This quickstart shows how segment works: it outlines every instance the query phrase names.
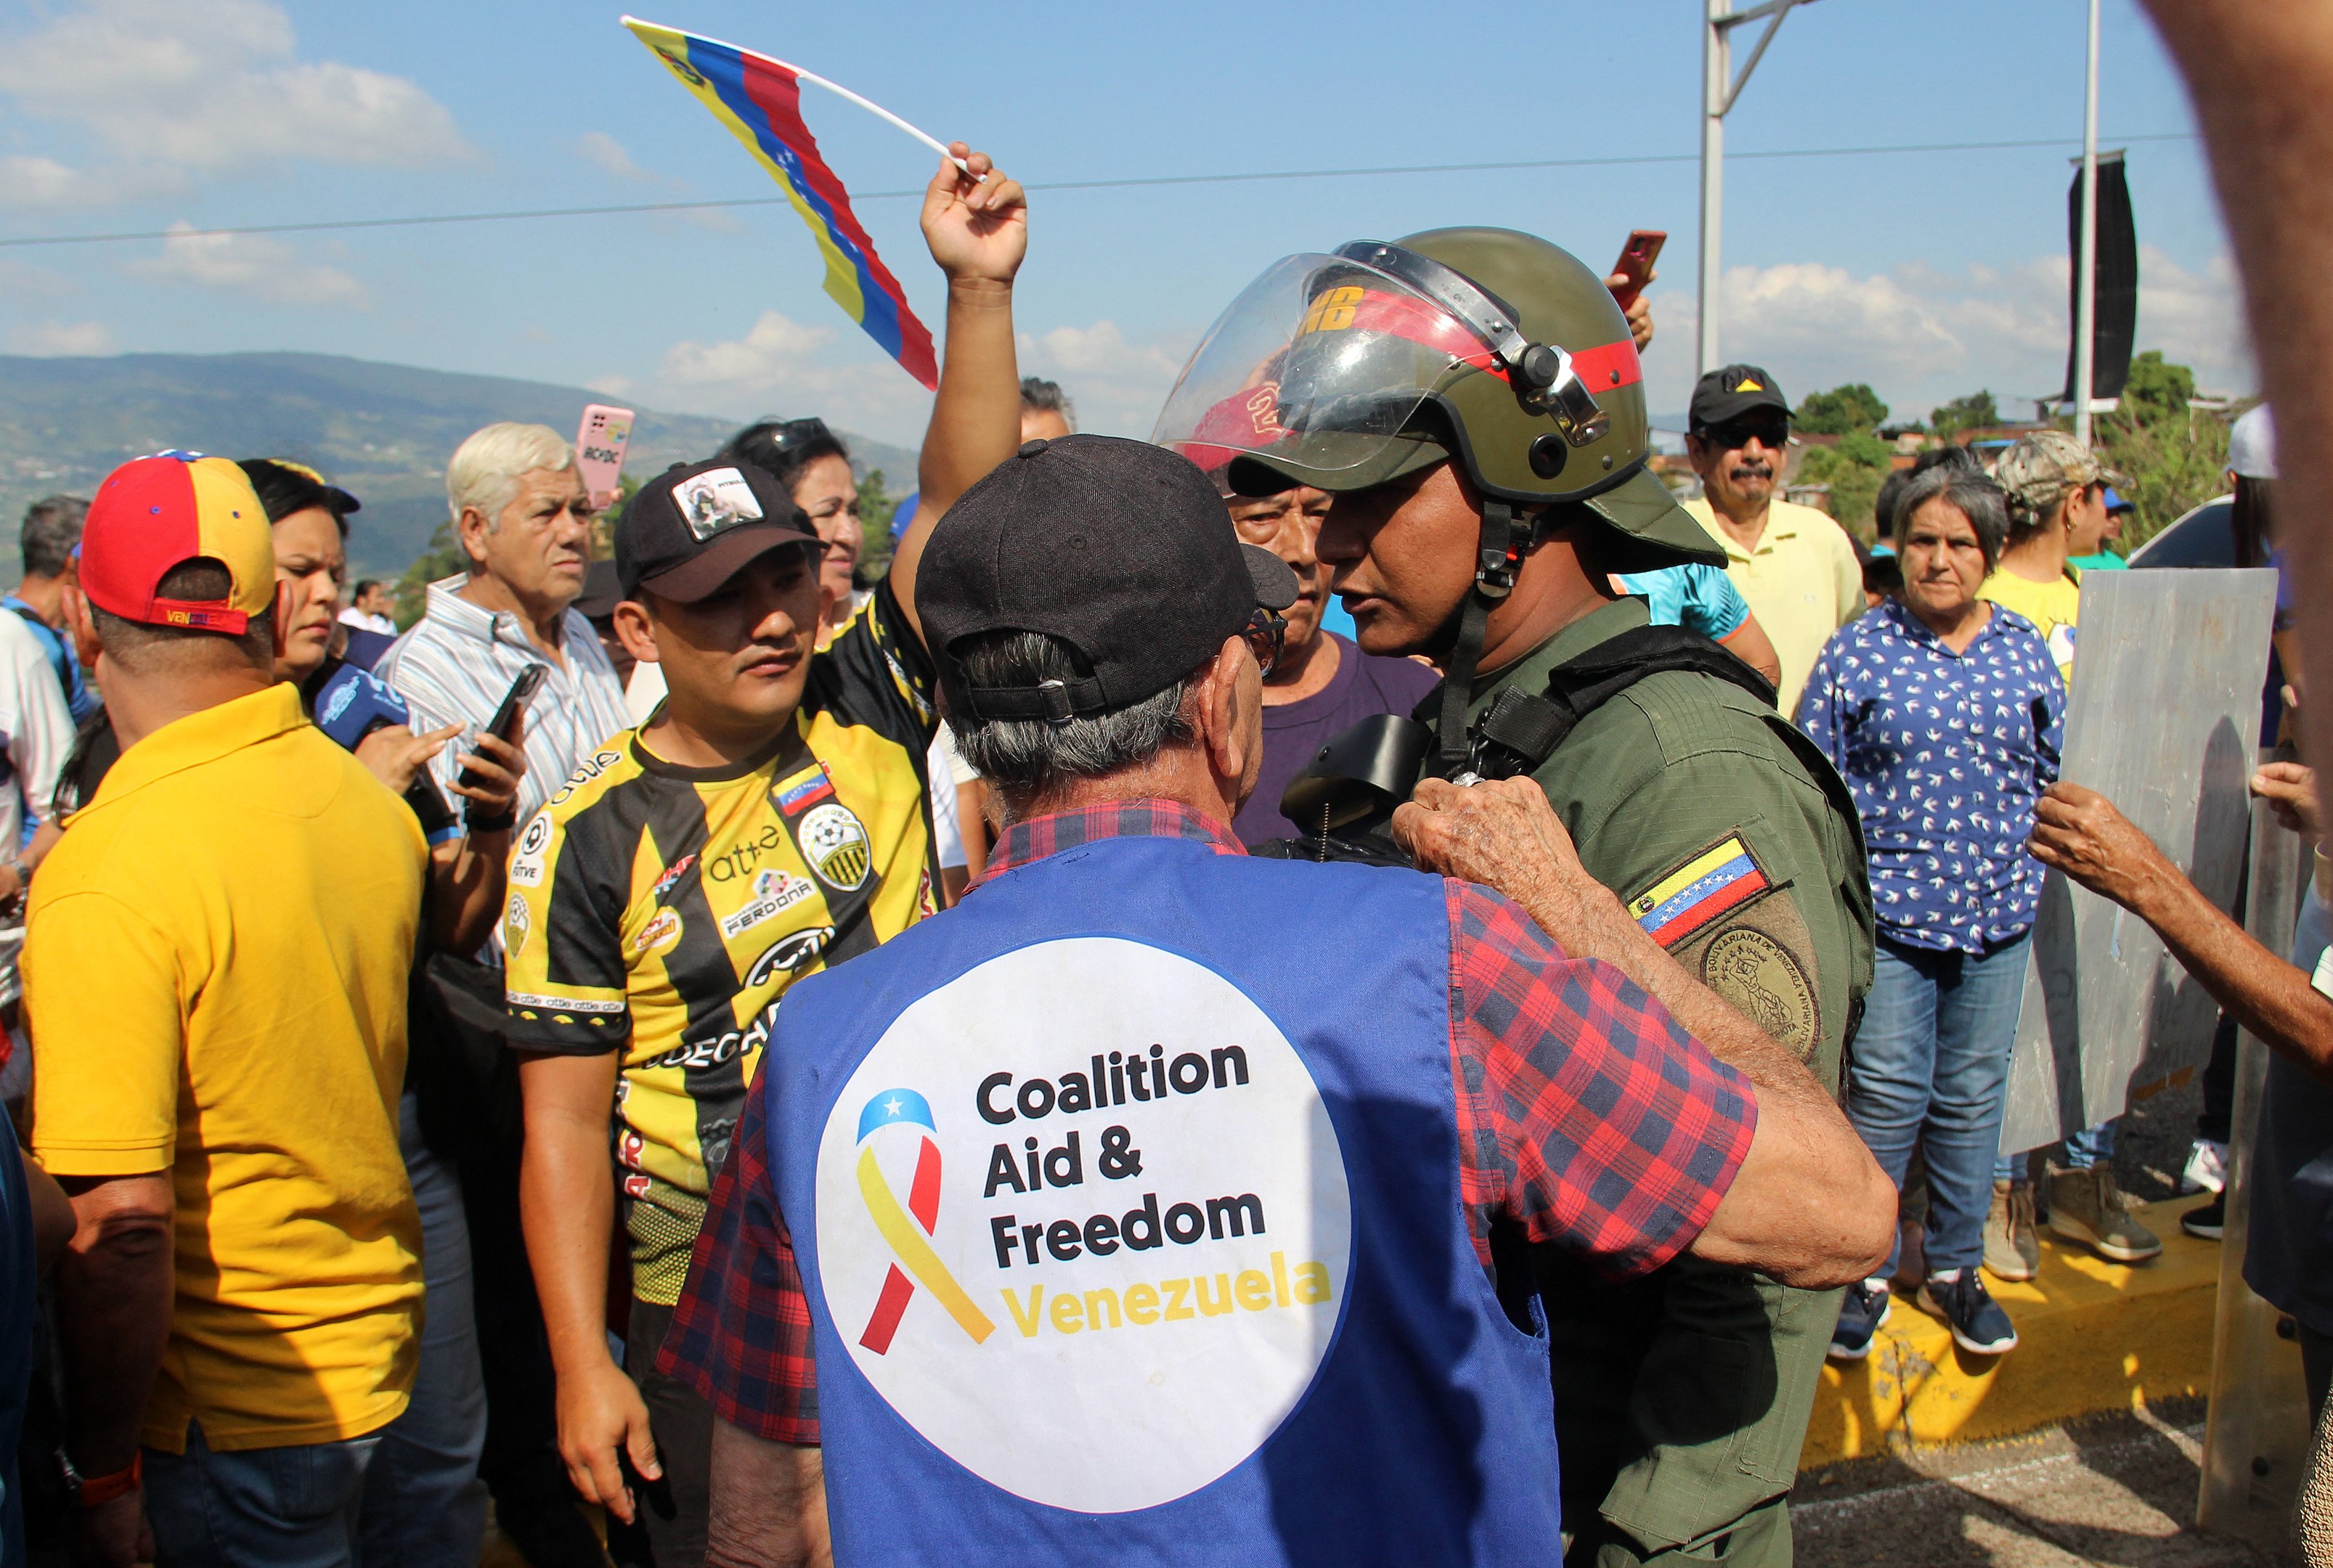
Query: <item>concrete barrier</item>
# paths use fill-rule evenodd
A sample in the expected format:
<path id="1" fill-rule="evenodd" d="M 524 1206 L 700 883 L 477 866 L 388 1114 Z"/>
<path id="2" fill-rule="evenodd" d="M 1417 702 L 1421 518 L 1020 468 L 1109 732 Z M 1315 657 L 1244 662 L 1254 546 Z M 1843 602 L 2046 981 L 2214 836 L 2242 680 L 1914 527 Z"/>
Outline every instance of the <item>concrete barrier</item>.
<path id="1" fill-rule="evenodd" d="M 2070 1418 L 2208 1391 L 2221 1244 L 2190 1238 L 2179 1229 L 2178 1215 L 2205 1200 L 2203 1194 L 2135 1208 L 2134 1211 L 2164 1242 L 2164 1254 L 2144 1266 L 2117 1266 L 2043 1231 L 2040 1275 L 2026 1285 L 1985 1281 L 2017 1328 L 2021 1343 L 2004 1357 L 1973 1357 L 1958 1349 L 1943 1320 L 1900 1294 L 1867 1358 L 1858 1363 L 1829 1362 L 1824 1369 L 1800 1461 L 1802 1469 L 1889 1451 L 2018 1436 Z"/>

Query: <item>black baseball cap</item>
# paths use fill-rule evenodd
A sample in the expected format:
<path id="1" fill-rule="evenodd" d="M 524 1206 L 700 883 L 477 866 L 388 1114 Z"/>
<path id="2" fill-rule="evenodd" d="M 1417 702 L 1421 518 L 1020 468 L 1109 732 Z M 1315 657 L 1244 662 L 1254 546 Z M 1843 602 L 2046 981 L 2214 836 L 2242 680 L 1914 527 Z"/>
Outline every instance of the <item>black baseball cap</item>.
<path id="1" fill-rule="evenodd" d="M 776 479 L 753 464 L 717 459 L 691 464 L 676 464 L 648 483 L 632 497 L 614 534 L 616 572 L 625 597 L 634 597 L 643 587 L 666 598 L 687 604 L 707 597 L 752 559 L 778 547 L 806 544 L 824 548 L 808 519 Z"/>
<path id="2" fill-rule="evenodd" d="M 1689 404 L 1688 425 L 1696 431 L 1728 423 L 1753 412 L 1773 411 L 1787 419 L 1791 412 L 1774 378 L 1762 368 L 1743 364 L 1731 364 L 1703 375 L 1696 384 Z"/>
<path id="3" fill-rule="evenodd" d="M 1128 439 L 1077 435 L 1030 442 L 964 493 L 933 530 L 917 573 L 916 602 L 951 711 L 981 720 L 1065 719 L 1126 709 L 1190 675 L 1249 621 L 1258 606 L 1278 611 L 1293 603 L 1300 588 L 1292 570 L 1271 552 L 1239 541 L 1216 488 L 1190 460 L 1164 448 Z M 993 631 L 1040 632 L 1070 646 L 1085 674 L 1074 682 L 1017 688 L 973 688 L 954 649 L 966 639 Z"/>

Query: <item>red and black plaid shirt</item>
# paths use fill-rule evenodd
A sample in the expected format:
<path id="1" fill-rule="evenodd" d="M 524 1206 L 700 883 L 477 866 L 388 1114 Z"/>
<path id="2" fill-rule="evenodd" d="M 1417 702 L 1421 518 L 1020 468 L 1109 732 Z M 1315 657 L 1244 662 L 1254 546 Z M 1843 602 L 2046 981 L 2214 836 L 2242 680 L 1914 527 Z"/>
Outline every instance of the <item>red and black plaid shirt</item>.
<path id="1" fill-rule="evenodd" d="M 1491 1224 L 1503 1217 L 1521 1223 L 1531 1239 L 1582 1253 L 1615 1276 L 1641 1276 L 1674 1257 L 1705 1227 L 1750 1146 L 1757 1106 L 1742 1078 L 1688 1037 L 1656 1002 L 1608 964 L 1566 955 L 1510 900 L 1479 886 L 1445 879 L 1451 942 L 1451 1045 L 1463 1196 L 1474 1248 L 1487 1268 Z M 726 1421 L 765 1439 L 805 1446 L 819 1442 L 815 1366 L 809 1309 L 766 1161 L 766 1121 L 757 1084 L 719 1174 L 658 1368 L 695 1387 Z M 1245 853 L 1227 827 L 1170 801 L 1139 799 L 1060 813 L 1013 826 L 991 860 L 983 883 L 1065 848 L 1120 835 L 1177 837 L 1205 843 L 1221 855 Z"/>

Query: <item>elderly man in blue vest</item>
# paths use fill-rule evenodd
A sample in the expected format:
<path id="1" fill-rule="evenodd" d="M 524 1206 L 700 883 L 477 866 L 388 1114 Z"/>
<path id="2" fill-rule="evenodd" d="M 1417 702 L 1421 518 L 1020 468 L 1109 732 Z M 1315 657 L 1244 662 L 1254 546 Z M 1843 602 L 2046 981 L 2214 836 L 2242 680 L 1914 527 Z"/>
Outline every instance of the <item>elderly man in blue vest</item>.
<path id="1" fill-rule="evenodd" d="M 1228 827 L 1258 770 L 1262 683 L 1297 584 L 1276 558 L 1238 541 L 1211 486 L 1181 457 L 1139 443 L 1076 435 L 1031 443 L 968 492 L 934 531 L 917 596 L 960 746 L 1002 800 L 1005 830 L 985 875 L 959 907 L 788 993 L 704 1229 L 662 1365 L 716 1407 L 710 1561 L 869 1563 L 1554 1563 L 1562 1553 L 1555 1436 L 1531 1281 L 1533 1248 L 1561 1248 L 1629 1276 L 1686 1251 L 1815 1288 L 1863 1277 L 1892 1237 L 1894 1190 L 1806 1069 L 1671 961 L 1583 872 L 1535 790 L 1428 784 L 1397 826 L 1424 857 L 1527 883 L 1525 908 L 1481 886 L 1407 869 L 1250 859 Z"/>

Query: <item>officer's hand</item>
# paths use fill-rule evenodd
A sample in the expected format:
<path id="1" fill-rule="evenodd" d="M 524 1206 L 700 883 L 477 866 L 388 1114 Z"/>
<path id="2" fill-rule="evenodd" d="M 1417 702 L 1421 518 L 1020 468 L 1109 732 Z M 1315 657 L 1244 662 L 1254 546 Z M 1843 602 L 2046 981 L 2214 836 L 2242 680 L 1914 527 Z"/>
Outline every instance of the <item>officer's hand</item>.
<path id="1" fill-rule="evenodd" d="M 1411 801 L 1397 808 L 1390 824 L 1395 837 L 1424 868 L 1488 886 L 1512 899 L 1569 952 L 1608 957 L 1642 934 L 1613 895 L 1585 871 L 1568 832 L 1537 784 L 1526 777 L 1464 787 L 1432 779 L 1421 781 Z"/>
<path id="2" fill-rule="evenodd" d="M 1018 182 L 995 170 L 989 158 L 959 141 L 951 144 L 951 154 L 969 165 L 969 174 L 945 158 L 926 190 L 920 224 L 934 259 L 953 282 L 1011 283 L 1025 254 L 1027 237 L 1026 197 Z"/>
<path id="3" fill-rule="evenodd" d="M 633 1381 L 610 1360 L 601 1360 L 595 1368 L 571 1375 L 562 1371 L 557 1381 L 558 1447 L 574 1488 L 588 1502 L 599 1504 L 627 1525 L 635 1519 L 636 1499 L 626 1485 L 616 1456 L 619 1447 L 629 1453 L 634 1469 L 646 1479 L 658 1479 L 662 1473 L 650 1431 L 648 1410 Z"/>
<path id="4" fill-rule="evenodd" d="M 2147 835 L 2128 821 L 2105 796 L 2083 787 L 2061 781 L 2052 785 L 2036 803 L 2036 822 L 2028 847 L 2036 859 L 2063 873 L 2082 886 L 2128 908 L 2139 909 L 2152 887 L 2166 874 L 2179 875 Z"/>
<path id="5" fill-rule="evenodd" d="M 1633 301 L 1624 308 L 1624 314 L 1629 327 L 1635 348 L 1641 354 L 1650 345 L 1655 330 L 1648 297 L 1640 292 Z M 1617 295 L 1633 281 L 1625 273 L 1616 272 L 1606 279 L 1607 286 Z M 1657 278 L 1657 272 L 1648 272 L 1646 281 L 1647 285 Z"/>

